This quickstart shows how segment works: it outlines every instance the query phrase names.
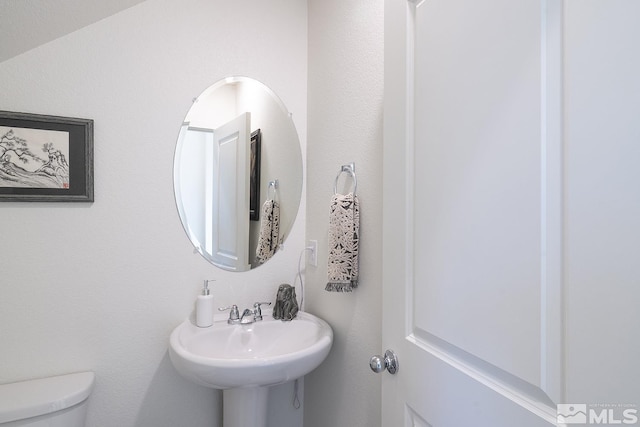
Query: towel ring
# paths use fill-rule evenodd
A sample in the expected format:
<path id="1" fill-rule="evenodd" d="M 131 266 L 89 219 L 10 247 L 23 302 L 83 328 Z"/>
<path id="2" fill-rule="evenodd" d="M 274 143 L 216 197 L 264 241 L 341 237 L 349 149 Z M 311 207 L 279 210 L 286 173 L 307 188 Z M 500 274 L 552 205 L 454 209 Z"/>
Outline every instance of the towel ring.
<path id="1" fill-rule="evenodd" d="M 356 195 L 357 191 L 357 179 L 355 171 L 355 163 L 351 163 L 346 165 L 342 165 L 340 170 L 335 179 L 334 186 L 334 194 L 337 194 L 337 187 L 339 178 L 342 173 L 348 173 L 352 177 L 354 185 L 353 194 Z"/>
<path id="2" fill-rule="evenodd" d="M 267 194 L 267 199 L 271 198 L 270 197 L 270 190 L 273 189 L 273 197 L 270 199 L 275 200 L 277 194 L 277 190 L 279 186 L 278 178 L 273 181 L 269 181 L 268 185 Z"/>

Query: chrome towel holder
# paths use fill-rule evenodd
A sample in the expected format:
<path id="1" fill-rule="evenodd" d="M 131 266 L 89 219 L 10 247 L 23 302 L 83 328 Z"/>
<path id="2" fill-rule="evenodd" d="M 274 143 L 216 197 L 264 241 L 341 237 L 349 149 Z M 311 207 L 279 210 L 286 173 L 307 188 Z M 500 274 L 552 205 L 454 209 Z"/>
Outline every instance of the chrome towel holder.
<path id="1" fill-rule="evenodd" d="M 342 166 L 335 179 L 334 186 L 334 194 L 338 194 L 337 189 L 338 182 L 339 178 L 342 173 L 348 173 L 352 178 L 354 186 L 353 193 L 354 197 L 357 192 L 357 179 L 355 171 L 355 163 L 353 162 Z"/>

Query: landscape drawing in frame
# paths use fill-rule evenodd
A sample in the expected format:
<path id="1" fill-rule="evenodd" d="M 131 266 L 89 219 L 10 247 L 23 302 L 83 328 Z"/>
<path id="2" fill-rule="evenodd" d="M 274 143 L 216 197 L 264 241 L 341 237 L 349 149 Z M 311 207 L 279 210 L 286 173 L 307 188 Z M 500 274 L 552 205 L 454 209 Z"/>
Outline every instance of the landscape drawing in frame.
<path id="1" fill-rule="evenodd" d="M 93 202 L 93 120 L 3 111 L 0 111 L 0 201 L 23 202 Z"/>

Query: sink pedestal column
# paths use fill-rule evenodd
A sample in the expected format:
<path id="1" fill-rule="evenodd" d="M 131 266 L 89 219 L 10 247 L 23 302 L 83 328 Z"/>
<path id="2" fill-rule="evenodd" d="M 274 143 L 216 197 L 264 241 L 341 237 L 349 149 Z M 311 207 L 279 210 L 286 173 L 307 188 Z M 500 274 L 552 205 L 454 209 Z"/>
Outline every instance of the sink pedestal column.
<path id="1" fill-rule="evenodd" d="M 233 388 L 223 390 L 223 427 L 267 427 L 267 414 L 268 392 L 269 387 L 249 387 L 247 388 Z"/>

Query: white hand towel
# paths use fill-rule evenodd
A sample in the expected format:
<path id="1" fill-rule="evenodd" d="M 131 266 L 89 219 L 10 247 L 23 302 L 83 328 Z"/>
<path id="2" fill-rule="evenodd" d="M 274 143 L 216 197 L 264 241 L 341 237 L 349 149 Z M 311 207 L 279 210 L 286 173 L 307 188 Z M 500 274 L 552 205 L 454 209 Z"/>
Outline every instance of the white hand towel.
<path id="1" fill-rule="evenodd" d="M 280 211 L 279 204 L 274 200 L 269 199 L 263 205 L 261 211 L 261 219 L 259 237 L 256 252 L 256 256 L 259 263 L 261 264 L 265 262 L 273 256 L 277 250 L 279 242 L 279 231 Z"/>
<path id="2" fill-rule="evenodd" d="M 328 282 L 324 290 L 334 292 L 350 292 L 358 286 L 359 215 L 359 205 L 358 198 L 352 192 L 345 195 L 336 194 L 331 198 L 328 240 L 329 247 L 328 262 Z"/>

